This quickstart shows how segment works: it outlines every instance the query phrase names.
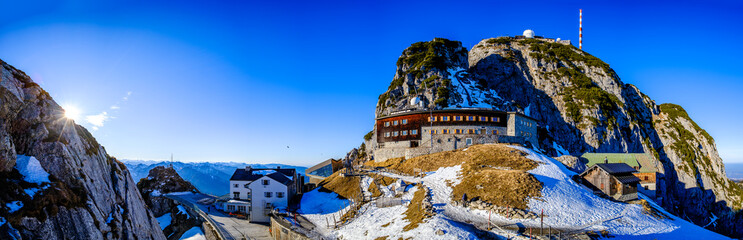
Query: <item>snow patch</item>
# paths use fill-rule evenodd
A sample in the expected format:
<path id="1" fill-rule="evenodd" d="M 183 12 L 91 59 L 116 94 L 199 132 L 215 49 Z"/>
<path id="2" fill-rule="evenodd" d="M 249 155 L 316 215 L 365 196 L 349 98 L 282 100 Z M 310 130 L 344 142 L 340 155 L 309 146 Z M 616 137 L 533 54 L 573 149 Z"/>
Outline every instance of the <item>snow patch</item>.
<path id="1" fill-rule="evenodd" d="M 558 156 L 566 155 L 570 155 L 569 151 L 565 150 L 562 146 L 553 141 L 552 143 L 553 147 L 557 152 Z"/>
<path id="2" fill-rule="evenodd" d="M 31 183 L 41 184 L 44 183 L 50 183 L 49 179 L 49 175 L 43 168 L 40 163 L 35 157 L 31 156 L 21 155 L 17 155 L 16 163 L 15 167 L 24 177 L 24 181 Z"/>
<path id="3" fill-rule="evenodd" d="M 179 205 L 177 206 L 178 212 L 177 214 L 185 214 L 187 217 L 187 219 L 190 219 L 190 215 L 188 213 L 182 205 Z"/>
<path id="4" fill-rule="evenodd" d="M 331 192 L 330 193 L 324 192 L 320 192 L 318 187 L 310 192 L 304 193 L 301 200 L 299 212 L 305 214 L 326 214 L 333 213 L 344 207 L 348 205 L 350 201 L 346 199 L 341 199 L 337 193 Z"/>
<path id="5" fill-rule="evenodd" d="M 172 219 L 170 213 L 166 213 L 160 217 L 156 218 L 161 228 L 161 230 L 163 230 L 168 226 L 171 224 Z"/>
<path id="6" fill-rule="evenodd" d="M 193 227 L 187 231 L 181 236 L 180 240 L 206 240 L 205 234 L 203 232 L 200 227 Z"/>
<path id="7" fill-rule="evenodd" d="M 24 206 L 22 202 L 20 201 L 13 201 L 9 203 L 6 203 L 6 207 L 9 209 L 8 212 L 8 213 L 12 213 L 17 211 Z"/>
<path id="8" fill-rule="evenodd" d="M 498 108 L 492 99 L 502 99 L 494 89 L 481 89 L 476 82 L 466 78 L 461 79 L 457 77 L 457 73 L 466 70 L 459 67 L 448 69 L 449 77 L 451 80 L 452 90 L 455 94 L 450 94 L 449 103 L 449 108 L 494 108 L 492 107 Z M 460 95 L 461 99 L 455 99 L 450 96 Z"/>
<path id="9" fill-rule="evenodd" d="M 113 221 L 114 217 L 113 219 L 113 211 L 111 214 L 110 212 L 106 220 L 106 223 L 109 224 Z"/>
<path id="10" fill-rule="evenodd" d="M 155 189 L 157 190 L 153 190 L 150 194 L 150 196 L 157 197 L 158 197 L 162 195 L 159 190 Z"/>

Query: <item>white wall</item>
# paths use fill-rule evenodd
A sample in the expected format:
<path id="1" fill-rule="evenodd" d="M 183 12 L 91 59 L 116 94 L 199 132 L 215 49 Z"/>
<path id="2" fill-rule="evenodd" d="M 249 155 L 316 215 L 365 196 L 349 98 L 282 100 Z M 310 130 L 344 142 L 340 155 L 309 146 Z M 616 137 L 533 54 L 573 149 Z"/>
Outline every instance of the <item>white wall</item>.
<path id="1" fill-rule="evenodd" d="M 273 207 L 287 207 L 288 203 L 289 195 L 288 187 L 268 177 L 264 176 L 259 179 L 250 183 L 249 186 L 253 193 L 252 200 L 252 210 L 250 216 L 250 221 L 257 222 L 270 222 L 270 217 L 264 213 L 266 203 L 272 203 Z M 277 192 L 281 192 L 285 195 L 281 198 L 277 197 Z M 271 197 L 269 198 L 265 197 L 265 192 L 271 192 Z M 268 185 L 263 185 L 263 180 L 268 180 Z"/>
<path id="2" fill-rule="evenodd" d="M 241 181 L 231 180 L 230 183 L 230 189 L 229 196 L 231 199 L 235 199 L 233 193 L 235 192 L 239 192 L 240 194 L 239 198 L 240 200 L 244 200 L 248 199 L 248 194 L 250 191 L 249 189 L 245 187 L 245 184 L 251 183 L 248 181 Z M 237 184 L 237 187 L 234 186 Z"/>

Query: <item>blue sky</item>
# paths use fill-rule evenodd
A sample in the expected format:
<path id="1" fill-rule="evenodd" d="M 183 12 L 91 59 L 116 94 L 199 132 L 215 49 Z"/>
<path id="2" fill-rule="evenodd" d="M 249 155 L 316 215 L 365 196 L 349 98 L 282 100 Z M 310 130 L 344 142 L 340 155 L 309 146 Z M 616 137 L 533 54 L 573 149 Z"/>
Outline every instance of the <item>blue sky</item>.
<path id="1" fill-rule="evenodd" d="M 158 2 L 153 1 L 1 1 L 3 12 L 0 16 L 0 58 L 23 70 L 48 91 L 60 105 L 76 107 L 83 116 L 76 122 L 90 129 L 111 155 L 125 159 L 168 159 L 173 152 L 176 159 L 184 161 L 227 161 L 308 165 L 333 157 L 338 158 L 361 143 L 363 135 L 372 128 L 377 96 L 386 90 L 394 74 L 396 61 L 402 50 L 412 43 L 442 37 L 460 41 L 469 48 L 484 38 L 519 34 L 528 27 L 540 35 L 577 41 L 578 9 L 584 10 L 584 50 L 604 60 L 615 69 L 624 82 L 634 84 L 659 103 L 670 102 L 682 105 L 697 123 L 712 135 L 725 162 L 743 162 L 743 128 L 737 122 L 742 117 L 743 74 L 740 70 L 740 58 L 743 54 L 743 3 L 718 1 L 704 3 L 679 1 L 650 3 L 635 1 L 558 1 L 520 3 L 516 1 L 445 2 L 427 1 L 339 1 L 255 2 L 243 1 L 208 3 L 201 1 Z"/>

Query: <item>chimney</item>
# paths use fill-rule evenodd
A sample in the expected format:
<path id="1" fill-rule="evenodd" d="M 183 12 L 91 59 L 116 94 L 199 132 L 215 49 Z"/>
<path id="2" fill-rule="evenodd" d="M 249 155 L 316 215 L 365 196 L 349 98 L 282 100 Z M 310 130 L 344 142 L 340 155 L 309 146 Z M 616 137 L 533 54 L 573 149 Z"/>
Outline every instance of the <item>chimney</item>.
<path id="1" fill-rule="evenodd" d="M 252 167 L 250 166 L 248 166 L 244 169 L 248 172 L 250 172 L 252 169 Z"/>
<path id="2" fill-rule="evenodd" d="M 278 166 L 277 165 L 276 169 L 280 169 L 282 167 Z"/>

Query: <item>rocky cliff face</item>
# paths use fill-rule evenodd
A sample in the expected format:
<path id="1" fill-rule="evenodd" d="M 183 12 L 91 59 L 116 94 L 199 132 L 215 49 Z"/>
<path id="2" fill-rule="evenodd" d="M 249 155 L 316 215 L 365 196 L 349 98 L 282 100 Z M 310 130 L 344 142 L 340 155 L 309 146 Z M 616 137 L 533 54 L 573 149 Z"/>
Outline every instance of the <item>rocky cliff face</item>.
<path id="1" fill-rule="evenodd" d="M 147 209 L 126 167 L 106 152 L 86 129 L 63 117 L 63 109 L 42 89 L 24 73 L 0 60 L 0 173 L 0 238 L 20 237 L 30 239 L 165 239 L 156 220 Z M 44 180 L 37 180 L 40 174 Z"/>
<path id="2" fill-rule="evenodd" d="M 652 153 L 661 175 L 658 187 L 663 206 L 672 212 L 690 220 L 699 225 L 706 225 L 715 214 L 719 219 L 707 228 L 734 237 L 743 236 L 743 218 L 743 190 L 727 178 L 712 138 L 692 120 L 680 106 L 669 104 L 658 105 L 633 85 L 623 83 L 615 72 L 603 61 L 572 46 L 535 39 L 518 40 L 512 38 L 503 37 L 481 41 L 467 53 L 458 42 L 441 39 L 413 44 L 405 50 L 398 61 L 396 74 L 388 90 L 380 96 L 376 111 L 378 116 L 398 111 L 424 108 L 481 107 L 510 111 L 519 111 L 540 121 L 540 149 L 554 156 L 566 154 L 580 155 L 585 152 L 605 152 Z M 366 145 L 373 146 L 373 142 L 367 141 Z"/>
<path id="3" fill-rule="evenodd" d="M 188 230 L 196 226 L 201 226 L 201 221 L 196 217 L 187 211 L 185 207 L 181 206 L 175 201 L 161 195 L 164 194 L 178 192 L 199 192 L 190 182 L 183 180 L 178 173 L 171 167 L 158 166 L 150 170 L 148 176 L 140 180 L 137 184 L 138 189 L 145 200 L 146 204 L 152 211 L 155 216 L 166 219 L 170 219 L 167 226 L 163 226 L 163 232 L 169 240 L 179 239 Z"/>

